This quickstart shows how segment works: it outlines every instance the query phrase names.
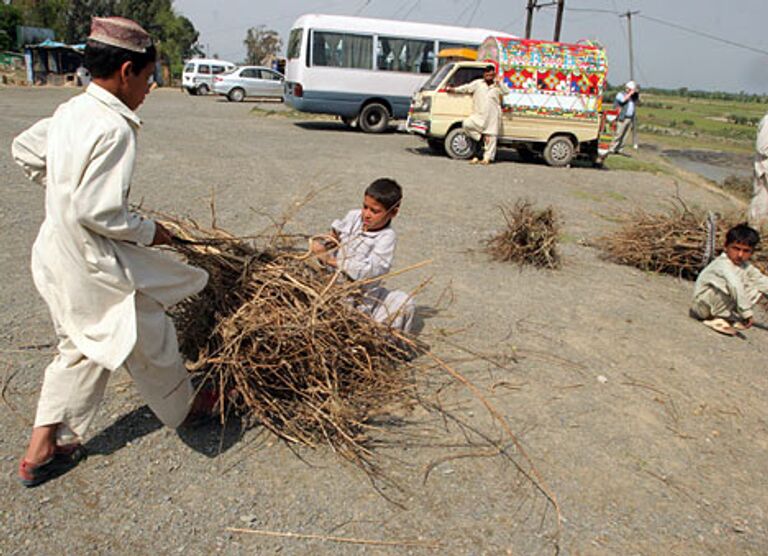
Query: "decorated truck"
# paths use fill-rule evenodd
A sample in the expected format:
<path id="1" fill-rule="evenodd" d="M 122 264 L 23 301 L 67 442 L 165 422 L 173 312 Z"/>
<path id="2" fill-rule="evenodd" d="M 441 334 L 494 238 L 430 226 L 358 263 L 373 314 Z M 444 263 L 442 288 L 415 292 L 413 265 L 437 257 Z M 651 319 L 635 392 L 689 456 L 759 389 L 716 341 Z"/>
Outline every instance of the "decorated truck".
<path id="1" fill-rule="evenodd" d="M 433 150 L 446 152 L 453 159 L 467 159 L 475 155 L 479 147 L 462 129 L 462 123 L 472 112 L 472 98 L 467 95 L 448 94 L 445 88 L 458 86 L 482 77 L 484 68 L 493 62 L 510 92 L 502 99 L 503 127 L 499 140 L 499 147 L 514 147 L 525 161 L 542 157 L 550 166 L 567 166 L 575 157 L 584 158 L 599 166 L 608 153 L 616 111 L 603 111 L 603 95 L 606 85 L 607 62 L 604 49 L 596 43 L 586 42 L 571 44 L 524 39 L 489 37 L 481 44 L 476 61 L 456 61 L 439 68 L 413 97 L 406 126 L 408 131 L 423 137 Z"/>

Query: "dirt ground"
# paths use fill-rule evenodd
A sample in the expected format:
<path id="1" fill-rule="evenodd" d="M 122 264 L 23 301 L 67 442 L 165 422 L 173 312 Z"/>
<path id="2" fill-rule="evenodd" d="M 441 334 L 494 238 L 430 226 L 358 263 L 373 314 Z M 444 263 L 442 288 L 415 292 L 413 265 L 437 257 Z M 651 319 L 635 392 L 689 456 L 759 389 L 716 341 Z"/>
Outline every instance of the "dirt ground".
<path id="1" fill-rule="evenodd" d="M 236 233 L 253 233 L 313 189 L 331 186 L 295 216 L 290 228 L 303 232 L 324 231 L 332 220 L 361 203 L 362 188 L 376 177 L 391 176 L 403 184 L 406 200 L 395 224 L 399 234 L 396 268 L 429 260 L 431 264 L 390 281 L 406 289 L 432 278 L 418 298 L 420 329 L 435 351 L 481 386 L 515 431 L 562 508 L 561 554 L 765 554 L 768 550 L 768 423 L 767 330 L 754 327 L 741 340 L 717 336 L 686 316 L 693 284 L 605 262 L 584 240 L 593 241 L 616 226 L 616 217 L 635 208 L 663 210 L 678 192 L 691 205 L 726 211 L 744 208 L 709 189 L 664 175 L 579 168 L 561 169 L 517 162 L 513 153 L 502 153 L 498 164 L 484 169 L 430 154 L 416 137 L 396 133 L 370 137 L 332 122 L 252 115 L 253 103 L 236 104 L 163 90 L 153 93 L 139 113 L 145 120 L 131 199 L 151 208 L 174 211 L 207 221 L 211 191 L 215 191 L 218 224 Z M 420 409 L 395 415 L 377 453 L 400 489 L 384 485 L 384 498 L 362 473 L 327 450 L 291 449 L 259 429 L 208 428 L 180 433 L 163 429 L 142 403 L 125 372 L 115 373 L 88 441 L 91 457 L 74 471 L 36 489 L 26 490 L 16 482 L 16 467 L 28 437 L 42 373 L 53 353 L 54 334 L 47 312 L 32 283 L 28 264 L 30 249 L 43 215 L 43 191 L 26 180 L 9 156 L 12 138 L 74 93 L 64 89 L 0 88 L 0 173 L 3 185 L 0 218 L 5 247 L 0 254 L 0 373 L 3 378 L 0 501 L 1 554 L 274 554 L 554 554 L 556 526 L 552 507 L 508 459 L 492 456 L 475 434 L 464 435 L 451 422 Z M 558 208 L 564 219 L 562 271 L 539 271 L 490 262 L 477 248 L 502 222 L 496 206 L 523 198 Z M 496 434 L 485 412 L 466 391 L 435 376 L 423 381 L 424 396 L 439 395 L 455 416 L 480 431 Z M 441 543 L 437 549 L 266 537 L 229 531 L 229 527 L 397 542 L 408 540 Z M 477 355 L 507 356 L 501 367 Z M 448 342 L 469 348 L 476 356 L 464 355 Z"/>

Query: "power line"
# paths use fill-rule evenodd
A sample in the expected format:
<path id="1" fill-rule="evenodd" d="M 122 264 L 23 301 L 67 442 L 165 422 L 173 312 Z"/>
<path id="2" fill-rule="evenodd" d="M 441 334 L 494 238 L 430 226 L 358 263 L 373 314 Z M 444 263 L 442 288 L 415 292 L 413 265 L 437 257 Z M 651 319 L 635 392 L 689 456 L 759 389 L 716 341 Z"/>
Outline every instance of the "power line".
<path id="1" fill-rule="evenodd" d="M 638 17 L 663 25 L 678 29 L 719 42 L 754 52 L 761 54 L 768 55 L 768 51 L 719 37 L 708 33 L 693 29 L 649 16 L 643 15 L 639 15 Z"/>
<path id="2" fill-rule="evenodd" d="M 415 1 L 412 7 L 407 11 L 403 17 L 403 19 L 407 19 L 407 18 L 419 5 L 421 0 L 415 0 Z"/>
<path id="3" fill-rule="evenodd" d="M 480 5 L 482 0 L 476 0 L 475 6 L 473 11 L 468 21 L 467 22 L 467 26 L 471 25 L 471 23 L 474 17 L 475 16 Z"/>
<path id="4" fill-rule="evenodd" d="M 354 15 L 358 15 L 370 4 L 372 0 L 365 0 L 363 4 L 358 9 L 355 13 Z"/>

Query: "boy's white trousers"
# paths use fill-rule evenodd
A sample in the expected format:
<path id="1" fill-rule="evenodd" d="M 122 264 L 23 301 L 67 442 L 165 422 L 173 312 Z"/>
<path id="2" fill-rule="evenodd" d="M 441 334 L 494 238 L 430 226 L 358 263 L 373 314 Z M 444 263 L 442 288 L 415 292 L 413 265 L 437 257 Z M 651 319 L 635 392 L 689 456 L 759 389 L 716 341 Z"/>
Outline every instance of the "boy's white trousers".
<path id="1" fill-rule="evenodd" d="M 176 428 L 184 421 L 190 407 L 194 394 L 189 375 L 179 354 L 175 327 L 159 303 L 137 291 L 135 298 L 137 321 L 137 343 L 123 365 L 132 378 L 140 395 L 155 414 L 167 427 Z M 58 353 L 45 371 L 34 427 L 60 424 L 57 435 L 58 443 L 64 444 L 82 439 L 94 417 L 104 393 L 111 371 L 90 360 L 80 353 L 71 340 L 63 331 L 56 318 L 52 315 L 59 340 Z"/>

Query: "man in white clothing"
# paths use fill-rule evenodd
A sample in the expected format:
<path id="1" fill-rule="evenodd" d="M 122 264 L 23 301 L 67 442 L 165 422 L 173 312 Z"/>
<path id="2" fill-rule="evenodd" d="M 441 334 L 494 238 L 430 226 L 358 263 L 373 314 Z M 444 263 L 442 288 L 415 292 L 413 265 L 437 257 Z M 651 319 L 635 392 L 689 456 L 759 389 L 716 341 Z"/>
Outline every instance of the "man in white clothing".
<path id="1" fill-rule="evenodd" d="M 386 275 L 390 270 L 393 262 L 396 243 L 396 233 L 390 222 L 398 213 L 402 197 L 401 187 L 393 179 L 381 178 L 369 185 L 364 194 L 363 208 L 349 211 L 343 219 L 333 220 L 331 234 L 322 241 L 313 242 L 312 249 L 320 261 L 341 271 L 351 280 L 364 282 L 361 288 L 363 297 L 357 308 L 370 316 L 377 322 L 384 323 L 394 329 L 410 332 L 415 309 L 411 296 L 399 290 L 388 290 L 376 278 Z"/>
<path id="2" fill-rule="evenodd" d="M 122 18 L 94 18 L 85 53 L 85 64 L 94 79 L 84 93 L 59 106 L 52 117 L 40 121 L 13 140 L 13 156 L 30 178 L 44 186 L 46 215 L 32 250 L 32 272 L 35 285 L 49 308 L 59 341 L 57 355 L 46 369 L 29 446 L 18 471 L 23 485 L 32 487 L 55 476 L 84 457 L 81 440 L 95 414 L 111 372 L 124 367 L 132 377 L 141 395 L 164 424 L 175 428 L 183 422 L 194 400 L 193 388 L 178 351 L 175 328 L 164 309 L 201 290 L 207 282 L 207 273 L 147 247 L 171 243 L 173 237 L 164 227 L 129 210 L 128 199 L 136 152 L 136 135 L 141 123 L 134 111 L 144 102 L 154 70 L 156 51 L 148 34 L 135 22 Z"/>
<path id="3" fill-rule="evenodd" d="M 760 228 L 768 221 L 768 113 L 761 120 L 758 125 L 755 148 L 756 150 L 754 163 L 753 196 L 750 203 L 748 211 L 748 218 L 751 225 Z"/>
<path id="4" fill-rule="evenodd" d="M 638 89 L 637 85 L 633 80 L 626 83 L 623 91 L 617 94 L 614 103 L 615 107 L 619 108 L 618 122 L 615 136 L 609 149 L 609 153 L 621 153 L 624 147 L 624 144 L 630 131 L 634 134 L 636 111 L 637 107 Z"/>
<path id="5" fill-rule="evenodd" d="M 493 64 L 489 64 L 484 70 L 483 77 L 466 84 L 455 87 L 450 86 L 446 88 L 447 93 L 473 94 L 473 112 L 463 123 L 463 128 L 472 139 L 478 142 L 482 139 L 484 144 L 484 153 L 482 161 L 474 157 L 469 163 L 474 164 L 479 163 L 485 165 L 492 163 L 495 159 L 498 135 L 502 133 L 502 102 L 504 95 L 508 94 L 509 90 L 504 83 Z"/>

